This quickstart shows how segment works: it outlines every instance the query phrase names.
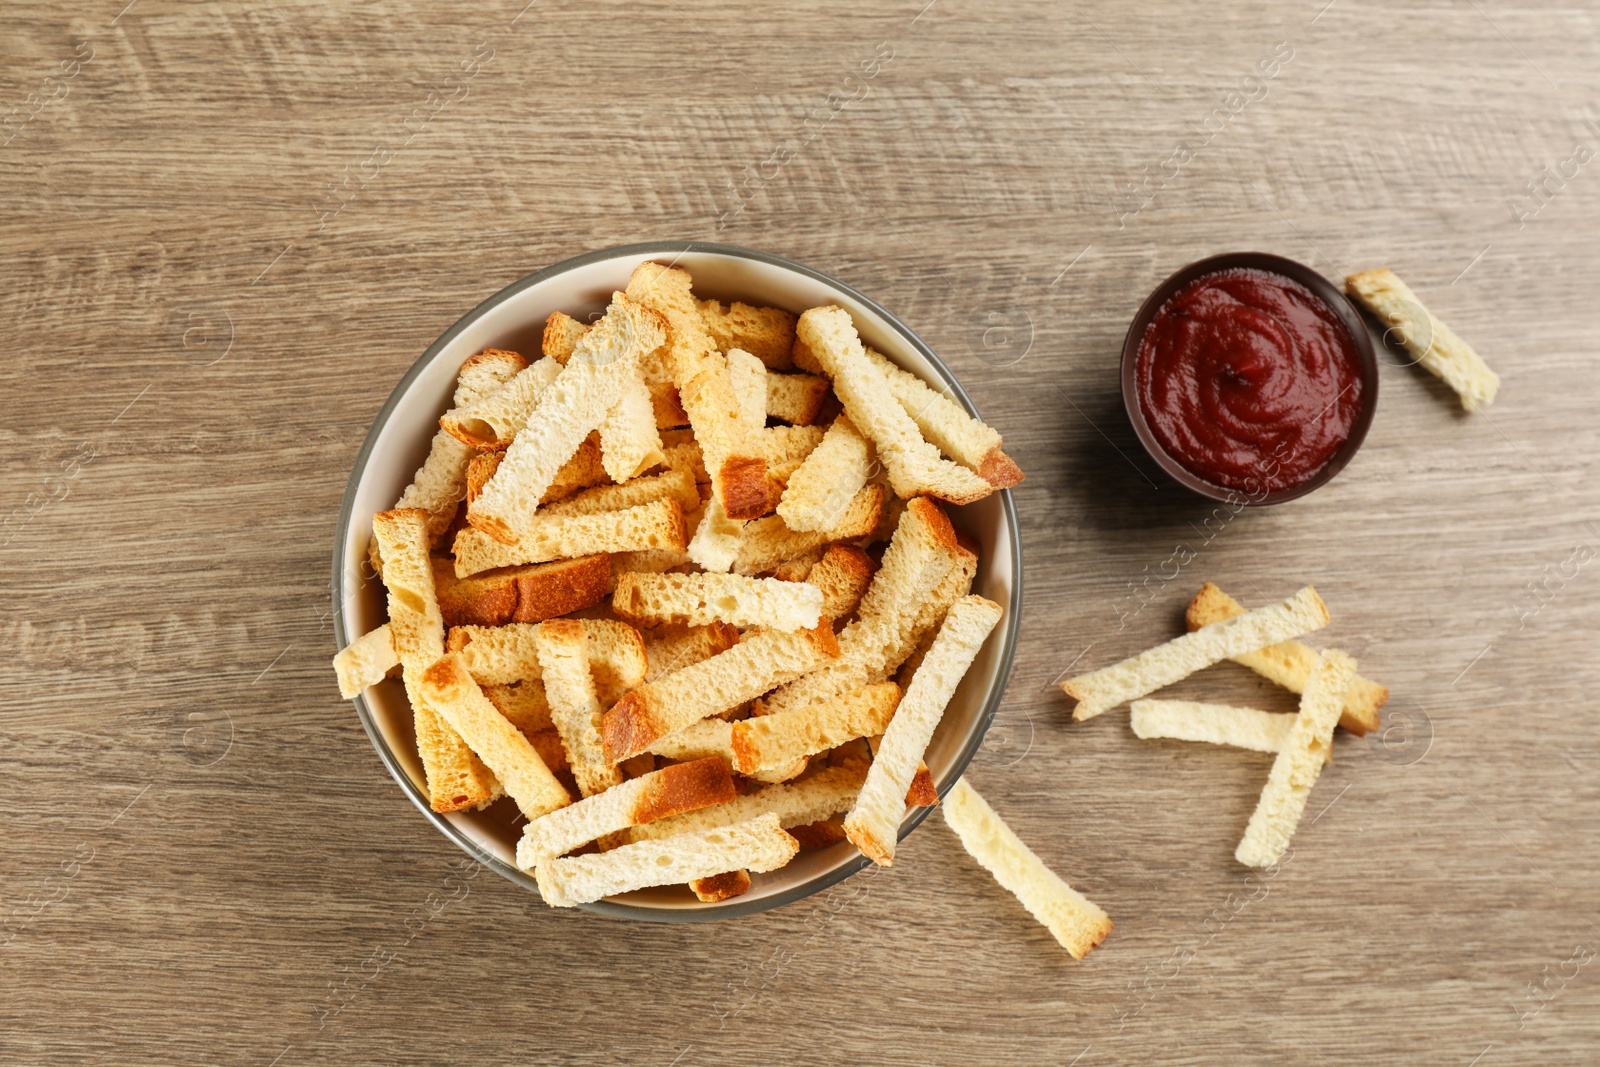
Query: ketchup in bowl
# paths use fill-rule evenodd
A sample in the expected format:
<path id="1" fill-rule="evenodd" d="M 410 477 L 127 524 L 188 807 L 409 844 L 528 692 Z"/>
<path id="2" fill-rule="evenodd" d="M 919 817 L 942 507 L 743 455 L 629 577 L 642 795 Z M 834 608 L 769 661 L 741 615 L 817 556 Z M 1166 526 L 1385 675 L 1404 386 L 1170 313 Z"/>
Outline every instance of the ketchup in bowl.
<path id="1" fill-rule="evenodd" d="M 1176 462 L 1199 479 L 1226 490 L 1262 497 L 1303 486 L 1330 465 L 1358 428 L 1363 436 L 1375 395 L 1375 379 L 1364 373 L 1362 355 L 1351 329 L 1324 299 L 1286 273 L 1237 265 L 1203 273 L 1181 285 L 1156 307 L 1139 336 L 1134 377 L 1140 411 L 1157 444 Z"/>

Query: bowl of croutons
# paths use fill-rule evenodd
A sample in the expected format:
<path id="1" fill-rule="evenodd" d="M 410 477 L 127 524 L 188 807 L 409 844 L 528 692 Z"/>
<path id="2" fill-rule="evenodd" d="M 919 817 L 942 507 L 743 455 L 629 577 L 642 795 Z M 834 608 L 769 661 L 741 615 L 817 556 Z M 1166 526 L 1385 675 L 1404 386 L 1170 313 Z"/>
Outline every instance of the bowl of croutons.
<path id="1" fill-rule="evenodd" d="M 333 562 L 337 678 L 394 781 L 436 827 L 469 854 L 553 904 L 660 921 L 728 917 L 776 907 L 832 885 L 869 864 L 892 864 L 896 845 L 958 781 L 1002 700 L 1016 643 L 1022 584 L 1019 527 L 1009 491 L 1023 477 L 945 365 L 912 330 L 868 297 L 819 272 L 769 253 L 700 242 L 656 242 L 584 254 L 531 274 L 479 304 L 430 345 L 393 390 L 354 461 L 338 525 Z"/>

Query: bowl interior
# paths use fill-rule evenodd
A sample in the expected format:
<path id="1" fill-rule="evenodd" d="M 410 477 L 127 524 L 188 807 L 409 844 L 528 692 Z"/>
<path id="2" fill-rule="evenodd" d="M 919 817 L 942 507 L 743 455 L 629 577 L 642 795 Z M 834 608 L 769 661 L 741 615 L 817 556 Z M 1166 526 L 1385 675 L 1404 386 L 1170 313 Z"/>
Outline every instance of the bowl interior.
<path id="1" fill-rule="evenodd" d="M 1177 482 L 1198 494 L 1217 501 L 1248 505 L 1272 505 L 1301 497 L 1327 483 L 1347 465 L 1362 445 L 1376 411 L 1379 379 L 1378 362 L 1371 338 L 1359 313 L 1339 287 L 1311 267 L 1270 253 L 1240 252 L 1209 257 L 1181 268 L 1153 291 L 1135 315 L 1124 341 L 1121 365 L 1121 386 L 1125 409 L 1141 444 L 1153 459 Z M 1252 268 L 1285 276 L 1305 286 L 1325 304 L 1345 328 L 1356 351 L 1363 392 L 1362 406 L 1344 444 L 1336 451 L 1327 464 L 1303 483 L 1263 493 L 1251 493 L 1218 485 L 1193 472 L 1167 451 L 1150 427 L 1138 398 L 1137 367 L 1139 348 L 1147 327 L 1161 306 L 1180 289 L 1204 275 L 1235 268 Z"/>
<path id="2" fill-rule="evenodd" d="M 340 645 L 386 621 L 384 589 L 364 564 L 371 516 L 393 505 L 425 457 L 463 359 L 489 346 L 537 354 L 545 318 L 557 309 L 582 318 L 602 310 L 640 262 L 651 259 L 690 270 L 698 296 L 783 307 L 794 312 L 833 302 L 851 312 L 865 343 L 972 408 L 955 381 L 911 332 L 860 294 L 796 264 L 728 246 L 665 244 L 599 252 L 543 270 L 484 302 L 445 334 L 401 382 L 371 431 L 350 478 L 334 557 Z M 925 757 L 942 794 L 953 784 L 980 743 L 1004 689 L 1016 635 L 1021 570 L 1016 519 L 1007 491 L 972 505 L 950 509 L 952 521 L 978 540 L 983 551 L 973 590 L 1007 607 L 1006 613 L 957 691 Z M 504 798 L 486 811 L 437 815 L 427 807 L 408 703 L 401 683 L 391 678 L 370 689 L 356 702 L 379 753 L 413 801 L 453 840 L 501 873 L 531 889 L 534 881 L 511 865 L 519 831 L 515 806 Z M 821 850 L 805 850 L 780 871 L 755 876 L 749 893 L 720 904 L 702 904 L 684 887 L 665 887 L 626 894 L 592 906 L 596 910 L 649 918 L 705 918 L 759 911 L 817 891 L 860 869 L 867 862 L 848 842 Z M 929 809 L 912 809 L 900 831 L 903 837 Z"/>

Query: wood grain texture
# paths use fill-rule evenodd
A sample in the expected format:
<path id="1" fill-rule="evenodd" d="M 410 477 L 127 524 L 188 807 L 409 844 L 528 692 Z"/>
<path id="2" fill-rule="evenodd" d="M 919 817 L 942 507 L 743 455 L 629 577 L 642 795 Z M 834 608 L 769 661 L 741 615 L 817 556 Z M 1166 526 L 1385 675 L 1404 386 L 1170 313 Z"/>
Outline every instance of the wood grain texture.
<path id="1" fill-rule="evenodd" d="M 1600 39 L 1593 9 L 1567 4 L 1045 4 L 1010 0 L 748 12 L 745 4 L 650 2 L 597 10 L 563 0 L 458 6 L 110 2 L 0 12 L 0 543 L 0 770 L 7 785 L 0 859 L 0 1060 L 14 1064 L 651 1063 L 1470 1063 L 1591 1062 L 1600 1039 L 1599 949 L 1600 747 L 1594 726 L 1597 563 L 1533 601 L 1527 591 L 1584 547 L 1600 551 L 1595 365 L 1600 162 L 1523 201 L 1526 183 L 1599 141 Z M 774 913 L 703 927 L 632 924 L 561 912 L 469 864 L 409 806 L 384 772 L 330 671 L 328 559 L 345 478 L 367 425 L 407 366 L 459 315 L 508 282 L 571 254 L 655 237 L 716 239 L 784 253 L 849 281 L 910 322 L 953 367 L 1019 463 L 1028 588 L 1021 645 L 1006 705 L 968 777 L 1041 857 L 1116 919 L 1106 944 L 1074 964 L 932 819 L 903 845 L 896 864 Z M 1154 284 L 1193 258 L 1242 247 L 1280 252 L 1332 274 L 1388 264 L 1504 376 L 1499 402 L 1473 418 L 1416 368 L 1384 367 L 1380 417 L 1348 471 L 1307 500 L 1205 526 L 1211 510 L 1158 476 L 1121 415 L 1115 361 L 1128 318 Z M 1206 578 L 1255 603 L 1315 582 L 1335 616 L 1326 636 L 1393 691 L 1388 734 L 1340 739 L 1278 877 L 1250 883 L 1231 858 L 1271 756 L 1133 738 L 1123 711 L 1075 725 L 1053 681 L 1073 659 L 1097 667 L 1179 632 L 1185 600 Z M 1166 695 L 1293 707 L 1242 669 L 1223 665 Z M 1196 132 L 1232 90 L 1257 95 L 1211 134 Z M 1280 41 L 1294 54 L 1261 89 L 1244 81 Z M 1126 189 L 1153 174 L 1166 183 L 1134 213 Z M 1181 544 L 1198 557 L 1170 579 L 1162 568 Z M 1163 167 L 1179 143 L 1203 141 L 1190 163 Z"/>

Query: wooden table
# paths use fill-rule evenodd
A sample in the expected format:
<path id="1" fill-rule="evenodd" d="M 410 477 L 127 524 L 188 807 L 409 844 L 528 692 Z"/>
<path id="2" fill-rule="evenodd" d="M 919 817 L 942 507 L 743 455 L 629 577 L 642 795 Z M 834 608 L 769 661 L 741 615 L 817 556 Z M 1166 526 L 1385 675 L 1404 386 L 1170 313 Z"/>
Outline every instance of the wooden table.
<path id="1" fill-rule="evenodd" d="M 1582 1063 L 1600 1050 L 1595 628 L 1600 544 L 1595 368 L 1600 56 L 1592 10 L 1474 0 L 1403 10 L 1365 0 L 1285 5 L 933 3 L 750 14 L 745 5 L 506 3 L 428 13 L 422 6 L 114 0 L 0 15 L 0 291 L 4 782 L 0 1059 L 8 1063 L 1119 1063 Z M 439 333 L 481 298 L 538 267 L 597 247 L 665 237 L 731 241 L 788 255 L 857 284 L 916 327 L 952 365 L 1029 476 L 1015 496 L 1025 532 L 1027 595 L 1021 647 L 1005 706 L 968 776 L 1047 862 L 1114 915 L 1116 931 L 1078 964 L 982 872 L 935 817 L 906 842 L 897 865 L 777 912 L 714 926 L 630 924 L 560 911 L 470 864 L 402 799 L 334 685 L 327 574 L 335 516 L 361 436 L 398 377 Z M 1385 366 L 1379 420 L 1351 468 L 1312 498 L 1225 521 L 1157 474 L 1121 414 L 1115 361 L 1129 316 L 1159 279 L 1193 258 L 1246 247 L 1285 253 L 1331 275 L 1390 264 L 1505 377 L 1499 402 L 1475 417 L 1415 367 Z M 1053 682 L 1072 661 L 1098 666 L 1178 633 L 1182 604 L 1206 578 L 1259 603 L 1314 581 L 1336 617 L 1326 636 L 1394 691 L 1386 733 L 1340 740 L 1277 877 L 1251 882 L 1231 858 L 1270 757 L 1132 737 L 1124 712 L 1074 725 Z M 1229 665 L 1174 691 L 1289 710 L 1290 700 Z"/>

